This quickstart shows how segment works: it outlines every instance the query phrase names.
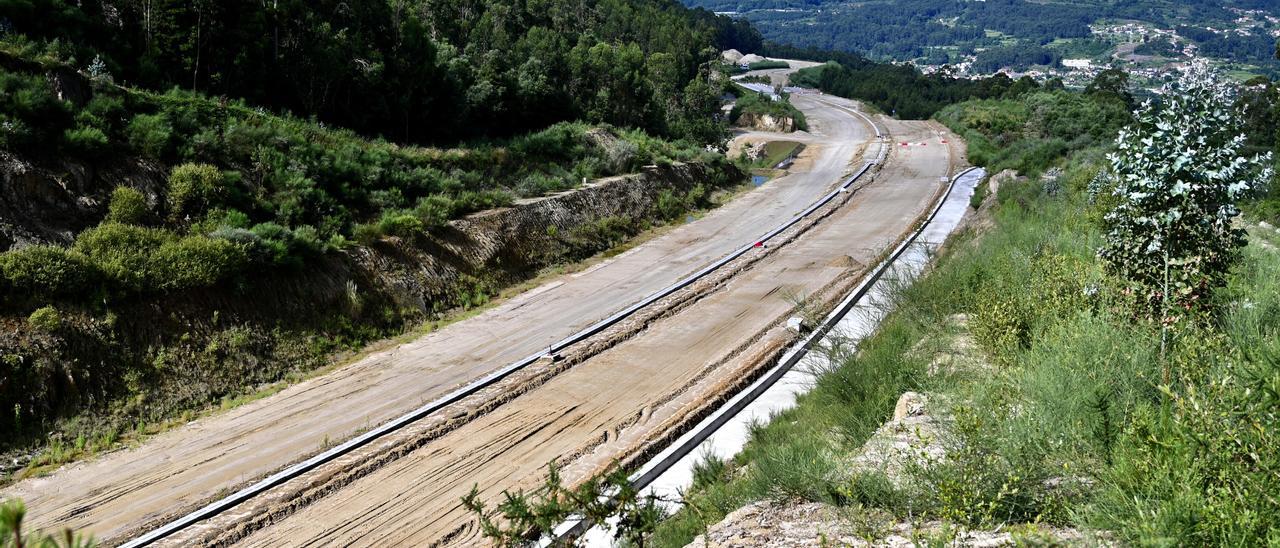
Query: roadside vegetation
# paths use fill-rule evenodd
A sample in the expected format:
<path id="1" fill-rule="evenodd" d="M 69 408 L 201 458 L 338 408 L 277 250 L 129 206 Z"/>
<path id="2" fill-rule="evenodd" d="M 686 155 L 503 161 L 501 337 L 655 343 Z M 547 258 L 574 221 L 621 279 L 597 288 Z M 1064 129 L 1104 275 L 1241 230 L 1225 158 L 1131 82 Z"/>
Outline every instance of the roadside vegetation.
<path id="1" fill-rule="evenodd" d="M 1273 495 L 1279 485 L 1280 389 L 1280 257 L 1275 230 L 1251 226 L 1247 245 L 1234 204 L 1274 184 L 1271 158 L 1248 155 L 1237 135 L 1228 91 L 1202 74 L 1186 79 L 1172 101 L 1129 117 L 1106 97 L 1029 94 L 1018 100 L 962 102 L 939 116 L 969 138 L 973 159 L 994 169 L 1017 168 L 1031 177 L 1006 177 L 983 210 L 993 216 L 990 227 L 962 234 L 943 251 L 931 272 L 897 292 L 894 311 L 858 349 L 834 349 L 832 365 L 795 407 L 755 428 L 746 449 L 730 462 L 708 461 L 699 466 L 682 510 L 659 525 L 649 544 L 680 547 L 743 504 L 762 499 L 822 502 L 836 507 L 857 534 L 872 540 L 897 522 L 950 524 L 920 539 L 945 542 L 962 529 L 1009 529 L 1026 539 L 1044 538 L 1035 528 L 1058 525 L 1139 545 L 1266 545 L 1278 542 L 1280 508 Z M 850 463 L 907 390 L 931 394 L 929 412 L 944 421 L 945 459 L 923 457 L 897 478 L 851 468 Z M 1037 152 L 1035 145 L 1056 134 L 1064 142 Z M 1057 111 L 1079 127 L 1061 134 Z M 963 369 L 953 358 L 958 352 L 972 359 Z M 1180 146 L 1204 137 L 1206 146 Z"/>
<path id="2" fill-rule="evenodd" d="M 774 60 L 766 60 L 748 64 L 748 70 L 786 69 L 791 67 L 786 61 Z"/>
<path id="3" fill-rule="evenodd" d="M 564 122 L 521 136 L 455 148 L 424 148 L 364 139 L 351 132 L 265 112 L 240 102 L 221 102 L 178 90 L 162 94 L 128 90 L 93 81 L 92 97 L 79 105 L 58 99 L 44 74 L 0 71 L 0 87 L 10 92 L 1 114 L 12 129 L 3 136 L 7 149 L 53 163 L 79 159 L 88 167 L 109 166 L 113 158 L 132 157 L 172 168 L 162 186 L 149 188 L 145 181 L 115 188 L 107 198 L 101 225 L 77 234 L 73 246 L 31 246 L 0 253 L 1 283 L 8 285 L 4 304 L 23 307 L 59 299 L 78 300 L 104 293 L 109 296 L 213 286 L 253 267 L 296 267 L 330 251 L 357 244 L 368 245 L 385 236 L 411 238 L 472 212 L 511 204 L 512 200 L 574 188 L 584 180 L 630 172 L 646 164 L 685 161 L 718 162 L 717 157 L 690 143 L 659 140 L 635 129 L 595 128 L 583 122 Z"/>
<path id="4" fill-rule="evenodd" d="M 739 124 L 744 115 L 758 120 L 764 116 L 769 116 L 776 120 L 792 119 L 794 130 L 807 131 L 808 127 L 804 114 L 791 103 L 789 97 L 784 93 L 780 94 L 778 100 L 774 100 L 768 95 L 747 90 L 739 89 L 740 94 L 730 113 L 730 123 Z"/>
<path id="5" fill-rule="evenodd" d="M 55 536 L 46 533 L 25 531 L 23 527 L 26 511 L 25 505 L 21 501 L 14 500 L 0 502 L 0 548 L 89 548 L 97 545 L 92 538 L 86 538 L 68 529 Z"/>

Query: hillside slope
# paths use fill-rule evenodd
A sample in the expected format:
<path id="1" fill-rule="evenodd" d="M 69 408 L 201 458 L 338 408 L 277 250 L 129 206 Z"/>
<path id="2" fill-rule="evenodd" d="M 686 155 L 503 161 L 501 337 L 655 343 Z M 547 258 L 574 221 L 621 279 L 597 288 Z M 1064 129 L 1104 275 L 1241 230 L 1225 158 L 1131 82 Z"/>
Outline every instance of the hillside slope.
<path id="1" fill-rule="evenodd" d="M 646 0 L 547 4 L 536 10 L 515 4 L 410 5 L 380 1 L 333 3 L 134 3 L 37 1 L 5 4 L 0 20 L 0 364 L 1 448 L 7 455 L 4 475 L 78 458 L 199 410 L 221 405 L 327 364 L 335 353 L 402 332 L 455 309 L 478 307 L 502 289 L 546 268 L 604 251 L 649 227 L 710 204 L 716 189 L 736 184 L 742 175 L 713 150 L 725 134 L 707 60 L 718 44 L 750 29 L 667 2 Z M 517 222 L 489 222 L 541 208 L 525 201 L 643 170 L 646 175 L 555 199 L 556 215 Z M 624 88 L 583 94 L 573 87 L 610 81 Z M 549 92 L 535 102 L 528 90 Z M 523 56 L 508 54 L 518 41 Z"/>

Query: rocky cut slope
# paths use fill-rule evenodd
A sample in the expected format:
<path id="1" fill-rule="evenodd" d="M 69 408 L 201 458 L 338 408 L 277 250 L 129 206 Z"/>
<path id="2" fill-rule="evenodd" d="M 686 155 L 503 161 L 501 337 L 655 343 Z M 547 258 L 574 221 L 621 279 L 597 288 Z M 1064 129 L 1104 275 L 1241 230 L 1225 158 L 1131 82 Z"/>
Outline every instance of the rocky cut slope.
<path id="1" fill-rule="evenodd" d="M 29 307 L 9 306 L 0 313 L 0 395 L 8 412 L 0 422 L 9 473 L 75 458 L 77 454 L 113 446 L 120 438 L 152 431 L 188 412 L 234 399 L 329 363 L 333 353 L 401 332 L 447 310 L 480 306 L 504 287 L 526 280 L 547 267 L 584 258 L 617 245 L 648 227 L 666 221 L 688 209 L 707 206 L 714 190 L 736 184 L 743 177 L 732 165 L 696 163 L 649 165 L 634 174 L 597 179 L 578 189 L 469 215 L 429 230 L 401 236 L 387 235 L 363 245 L 353 243 L 309 257 L 304 266 L 252 269 L 232 279 L 212 285 L 109 298 L 60 299 L 32 313 Z M 163 184 L 163 170 L 142 160 L 99 171 L 67 163 L 62 172 L 33 164 L 5 152 L 0 195 L 10 245 L 65 244 L 105 214 L 108 191 L 123 180 L 153 201 L 162 198 L 146 189 Z M 7 293 L 6 300 L 28 300 L 17 292 Z"/>

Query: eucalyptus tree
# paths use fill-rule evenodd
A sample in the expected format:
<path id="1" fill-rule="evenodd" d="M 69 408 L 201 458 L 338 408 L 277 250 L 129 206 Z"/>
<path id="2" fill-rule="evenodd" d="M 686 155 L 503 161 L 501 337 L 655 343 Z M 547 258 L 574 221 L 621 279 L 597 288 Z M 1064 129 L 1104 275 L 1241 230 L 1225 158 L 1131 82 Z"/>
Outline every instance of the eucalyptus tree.
<path id="1" fill-rule="evenodd" d="M 1130 282 L 1140 301 L 1168 327 L 1190 311 L 1205 310 L 1212 290 L 1223 285 L 1245 239 L 1244 231 L 1234 222 L 1240 212 L 1236 203 L 1272 179 L 1271 154 L 1245 155 L 1244 117 L 1237 106 L 1236 88 L 1202 65 L 1194 65 L 1165 89 L 1159 102 L 1149 100 L 1139 107 L 1134 123 L 1120 131 L 1114 152 L 1108 155 L 1111 170 L 1103 176 L 1116 205 L 1105 217 L 1106 235 L 1100 254 L 1112 271 Z"/>

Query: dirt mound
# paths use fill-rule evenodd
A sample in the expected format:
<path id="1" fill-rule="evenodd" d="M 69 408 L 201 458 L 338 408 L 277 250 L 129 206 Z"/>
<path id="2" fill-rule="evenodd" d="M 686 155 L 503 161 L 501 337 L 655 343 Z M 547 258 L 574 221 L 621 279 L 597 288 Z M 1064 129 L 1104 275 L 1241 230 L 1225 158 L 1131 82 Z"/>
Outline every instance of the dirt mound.
<path id="1" fill-rule="evenodd" d="M 866 265 L 847 255 L 840 255 L 828 262 L 828 266 L 849 269 L 864 269 Z"/>

